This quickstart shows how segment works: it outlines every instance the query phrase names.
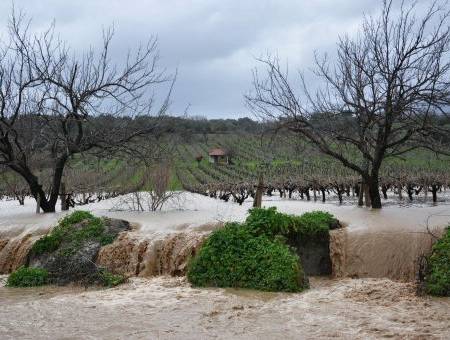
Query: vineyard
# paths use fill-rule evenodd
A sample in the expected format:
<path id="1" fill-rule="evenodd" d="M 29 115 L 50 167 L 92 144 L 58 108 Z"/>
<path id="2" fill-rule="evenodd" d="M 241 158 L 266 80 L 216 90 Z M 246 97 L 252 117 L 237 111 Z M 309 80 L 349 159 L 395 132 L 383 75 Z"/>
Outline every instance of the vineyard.
<path id="1" fill-rule="evenodd" d="M 345 199 L 358 197 L 361 179 L 357 174 L 334 161 L 319 155 L 312 150 L 281 141 L 263 140 L 259 137 L 251 136 L 215 135 L 206 142 L 183 144 L 178 146 L 178 160 L 176 164 L 176 173 L 184 189 L 226 201 L 232 200 L 240 204 L 250 197 L 254 197 L 259 177 L 263 177 L 265 195 L 271 196 L 275 193 L 282 197 L 326 201 L 331 198 L 337 198 L 341 204 Z M 384 198 L 388 200 L 388 194 L 395 194 L 401 201 L 405 196 L 411 201 L 417 197 L 430 198 L 434 203 L 439 201 L 438 195 L 450 187 L 450 159 L 439 159 L 428 153 L 416 153 L 405 158 L 388 161 L 382 171 L 380 182 L 380 189 Z M 208 158 L 208 151 L 215 146 L 228 150 L 231 160 L 230 164 L 222 165 L 211 164 Z"/>
<path id="2" fill-rule="evenodd" d="M 189 141 L 177 143 L 168 157 L 170 161 L 167 190 L 185 190 L 215 198 L 240 204 L 255 196 L 258 180 L 262 178 L 265 195 L 326 202 L 330 200 L 342 203 L 346 201 L 353 202 L 359 197 L 361 179 L 357 174 L 334 161 L 321 155 L 304 145 L 292 143 L 285 138 L 274 139 L 253 135 L 223 134 L 213 134 L 206 136 L 192 136 Z M 86 157 L 72 160 L 69 167 L 65 171 L 61 193 L 66 199 L 66 207 L 75 207 L 134 192 L 153 189 L 148 174 L 149 170 L 137 163 L 117 159 L 103 160 Z M 404 158 L 387 161 L 382 171 L 380 179 L 380 189 L 385 199 L 394 196 L 401 200 L 406 199 L 410 201 L 418 200 L 436 202 L 444 199 L 444 192 L 450 188 L 450 160 L 445 158 L 438 159 L 434 155 L 421 152 Z M 23 204 L 25 197 L 31 196 L 28 186 L 21 178 L 5 169 L 0 169 L 0 198 L 14 199 Z M 229 164 L 212 164 L 207 153 L 213 148 L 220 148 L 226 151 L 229 156 Z M 48 192 L 51 188 L 51 183 L 47 180 L 49 170 L 44 169 L 38 172 L 42 185 Z"/>
<path id="3" fill-rule="evenodd" d="M 65 170 L 64 178 L 61 190 L 61 194 L 66 198 L 66 203 L 67 207 L 74 207 L 78 205 L 83 205 L 95 202 L 140 190 L 144 187 L 141 176 L 138 168 L 125 166 L 124 163 L 116 160 L 108 161 L 99 161 L 95 165 L 85 160 L 81 160 L 76 162 Z M 22 206 L 26 197 L 31 196 L 28 186 L 24 180 L 14 173 L 3 170 L 0 174 L 0 199 L 17 199 Z M 51 183 L 47 180 L 50 178 L 48 169 L 44 169 L 38 172 L 38 175 L 41 180 L 41 184 L 48 193 L 51 189 Z"/>

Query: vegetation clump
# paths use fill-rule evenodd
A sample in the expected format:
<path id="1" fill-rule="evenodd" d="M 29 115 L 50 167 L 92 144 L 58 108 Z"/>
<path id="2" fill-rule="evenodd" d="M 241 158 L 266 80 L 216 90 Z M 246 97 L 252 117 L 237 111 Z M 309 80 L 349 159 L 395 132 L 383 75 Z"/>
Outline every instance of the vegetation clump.
<path id="1" fill-rule="evenodd" d="M 338 224 L 336 218 L 331 214 L 327 212 L 319 211 L 315 211 L 311 212 L 308 212 L 298 217 L 294 216 L 292 217 L 294 221 L 296 221 L 297 228 L 296 231 L 301 237 L 319 238 L 324 236 L 328 236 L 329 230 L 335 228 Z"/>
<path id="2" fill-rule="evenodd" d="M 257 236 L 261 235 L 265 235 L 270 238 L 273 238 L 277 235 L 285 235 L 293 230 L 294 226 L 289 215 L 283 214 L 277 211 L 275 207 L 266 208 L 254 208 L 249 211 L 249 215 L 246 220 L 245 223 L 251 233 Z"/>
<path id="3" fill-rule="evenodd" d="M 279 213 L 274 206 L 270 208 L 254 208 L 250 210 L 249 215 L 243 224 L 233 223 L 227 224 L 224 228 L 214 231 L 205 242 L 199 252 L 190 262 L 188 270 L 188 281 L 197 286 L 234 287 L 248 288 L 271 291 L 283 291 L 294 292 L 302 290 L 308 286 L 306 275 L 327 275 L 331 273 L 331 261 L 329 257 L 329 230 L 339 225 L 338 221 L 328 212 L 316 211 L 297 216 Z"/>
<path id="4" fill-rule="evenodd" d="M 6 285 L 9 287 L 31 287 L 45 285 L 48 281 L 48 274 L 47 270 L 39 268 L 31 268 L 23 266 L 19 268 L 9 276 Z"/>
<path id="5" fill-rule="evenodd" d="M 278 212 L 274 206 L 269 208 L 254 208 L 250 210 L 250 213 L 245 222 L 246 225 L 254 235 L 265 235 L 271 238 L 280 237 L 291 238 L 295 236 L 304 239 L 319 239 L 328 236 L 329 231 L 333 226 L 337 224 L 337 220 L 330 213 L 321 211 L 315 211 L 306 213 L 300 216 L 289 215 Z"/>
<path id="6" fill-rule="evenodd" d="M 32 248 L 32 254 L 39 255 L 46 253 L 50 253 L 55 251 L 60 247 L 63 242 L 66 244 L 65 251 L 68 252 L 72 252 L 79 248 L 85 240 L 98 240 L 103 246 L 110 243 L 115 239 L 112 236 L 104 233 L 104 219 L 93 216 L 91 213 L 84 211 L 76 211 L 71 214 L 63 218 L 50 234 L 43 237 L 37 241 L 35 243 Z M 81 223 L 84 225 L 79 225 Z"/>
<path id="7" fill-rule="evenodd" d="M 425 277 L 425 289 L 428 294 L 439 296 L 450 296 L 450 227 L 448 227 L 443 237 L 434 244 L 431 255 L 429 257 L 427 263 L 428 267 L 427 270 L 427 274 Z"/>
<path id="8" fill-rule="evenodd" d="M 230 223 L 212 233 L 195 257 L 190 262 L 187 276 L 190 282 L 196 286 L 233 287 L 248 288 L 269 291 L 299 292 L 308 286 L 298 257 L 284 244 L 276 240 L 270 240 L 266 235 L 254 236 L 245 225 Z"/>
<path id="9" fill-rule="evenodd" d="M 100 281 L 102 285 L 109 288 L 117 286 L 125 282 L 126 279 L 125 276 L 118 274 L 114 274 L 106 270 L 100 270 L 98 274 L 99 274 Z"/>
<path id="10" fill-rule="evenodd" d="M 99 218 L 86 211 L 76 211 L 63 218 L 50 234 L 43 237 L 34 244 L 29 254 L 27 264 L 29 268 L 22 269 L 26 271 L 45 270 L 46 276 L 44 282 L 60 284 L 75 282 L 86 284 L 101 284 L 108 287 L 114 286 L 123 282 L 125 277 L 115 275 L 96 265 L 96 260 L 98 253 L 102 246 L 113 242 L 120 232 L 129 229 L 129 223 L 125 221 L 106 218 Z M 13 278 L 17 273 L 12 273 Z"/>

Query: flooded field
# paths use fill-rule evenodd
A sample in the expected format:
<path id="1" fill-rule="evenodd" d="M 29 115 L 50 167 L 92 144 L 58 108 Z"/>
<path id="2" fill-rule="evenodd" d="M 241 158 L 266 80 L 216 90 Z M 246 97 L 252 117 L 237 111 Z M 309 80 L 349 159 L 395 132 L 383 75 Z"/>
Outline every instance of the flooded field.
<path id="1" fill-rule="evenodd" d="M 0 332 L 2 339 L 76 339 L 201 339 L 205 338 L 228 339 L 306 339 L 329 338 L 372 339 L 378 338 L 445 339 L 450 337 L 450 298 L 415 297 L 413 284 L 395 282 L 385 279 L 350 279 L 336 280 L 311 278 L 312 288 L 304 293 L 297 294 L 256 292 L 247 290 L 221 289 L 201 289 L 191 288 L 184 278 L 157 277 L 149 279 L 135 278 L 123 286 L 107 290 L 85 291 L 79 287 L 52 287 L 25 289 L 0 288 Z"/>
<path id="2" fill-rule="evenodd" d="M 353 231 L 362 230 L 390 232 L 399 229 L 411 231 L 424 230 L 427 224 L 432 227 L 448 223 L 450 219 L 450 193 L 445 193 L 446 200 L 435 205 L 428 203 L 424 204 L 417 202 L 408 204 L 404 201 L 399 202 L 393 198 L 384 202 L 385 206 L 380 210 L 373 210 L 352 205 L 339 205 L 336 201 L 330 200 L 325 203 L 295 199 L 281 198 L 277 196 L 263 196 L 263 206 L 268 207 L 275 206 L 281 212 L 293 214 L 301 214 L 308 211 L 319 210 L 327 211 L 333 214 Z M 247 216 L 247 212 L 252 206 L 252 200 L 248 200 L 241 205 L 233 202 L 226 202 L 201 195 L 187 192 L 180 192 L 176 198 L 163 207 L 162 211 L 148 212 L 130 211 L 127 205 L 121 205 L 122 196 L 78 207 L 77 210 L 87 210 L 98 216 L 108 216 L 114 218 L 125 219 L 134 224 L 139 226 L 140 233 L 157 233 L 165 234 L 184 229 L 194 229 L 209 223 L 233 221 L 242 221 Z M 27 233 L 34 235 L 40 235 L 47 232 L 66 212 L 58 212 L 51 214 L 35 214 L 35 200 L 26 198 L 24 206 L 20 206 L 17 201 L 0 200 L 0 237 L 11 237 Z"/>
<path id="3" fill-rule="evenodd" d="M 266 197 L 263 206 L 275 206 L 282 212 L 298 214 L 314 210 L 330 211 L 345 225 L 344 229 L 331 231 L 330 251 L 335 279 L 311 278 L 311 289 L 299 294 L 272 293 L 227 289 L 193 289 L 183 277 L 156 276 L 163 274 L 177 275 L 183 272 L 192 250 L 198 248 L 205 236 L 226 221 L 242 221 L 251 205 L 248 201 L 241 206 L 198 195 L 183 193 L 180 199 L 159 212 L 114 211 L 114 202 L 108 201 L 81 207 L 99 216 L 107 216 L 129 220 L 134 226 L 133 230 L 123 234 L 112 244 L 102 249 L 97 260 L 99 264 L 133 277 L 126 284 L 113 289 L 86 289 L 77 286 L 16 289 L 3 287 L 6 276 L 0 277 L 0 339 L 201 339 L 205 338 L 226 339 L 312 339 L 322 338 L 375 339 L 386 337 L 405 339 L 450 339 L 450 298 L 415 297 L 414 281 L 417 257 L 429 251 L 434 237 L 449 223 L 449 205 L 387 206 L 380 211 L 346 205 L 327 204 Z M 62 213 L 35 215 L 29 204 L 24 207 L 13 206 L 11 202 L 0 202 L 0 273 L 7 273 L 22 262 L 33 242 L 57 223 Z"/>
<path id="4" fill-rule="evenodd" d="M 450 212 L 448 202 L 442 202 L 438 205 L 419 204 L 407 206 L 391 204 L 378 211 L 349 205 L 338 205 L 333 202 L 323 203 L 265 196 L 263 202 L 266 207 L 275 206 L 281 212 L 299 215 L 307 211 L 320 210 L 328 211 L 337 217 L 345 227 L 342 231 L 332 231 L 330 247 L 334 275 L 341 277 L 367 277 L 388 278 L 405 281 L 413 281 L 416 275 L 418 257 L 429 252 L 433 242 L 450 220 Z M 119 210 L 121 197 L 87 205 L 79 208 L 91 212 L 99 216 L 107 216 L 127 220 L 133 224 L 134 230 L 123 235 L 112 245 L 101 251 L 98 262 L 112 270 L 128 275 L 151 276 L 157 274 L 172 274 L 181 273 L 186 265 L 186 261 L 194 249 L 198 248 L 205 236 L 215 228 L 228 221 L 243 221 L 252 203 L 248 201 L 241 205 L 235 203 L 222 201 L 196 194 L 181 192 L 174 201 L 170 202 L 162 211 L 152 212 L 140 212 L 125 210 Z M 33 211 L 33 203 L 30 199 L 24 206 L 18 206 L 17 202 L 5 201 L 0 202 L 0 274 L 7 274 L 24 263 L 27 254 L 34 241 L 54 226 L 64 213 L 44 214 L 36 215 Z"/>

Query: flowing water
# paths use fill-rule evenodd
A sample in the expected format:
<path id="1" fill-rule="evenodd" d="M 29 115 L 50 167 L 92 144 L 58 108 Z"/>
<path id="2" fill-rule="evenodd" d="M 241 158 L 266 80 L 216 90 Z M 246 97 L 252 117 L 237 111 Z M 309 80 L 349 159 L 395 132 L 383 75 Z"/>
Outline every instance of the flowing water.
<path id="1" fill-rule="evenodd" d="M 334 277 L 363 277 L 386 278 L 405 281 L 413 281 L 417 275 L 420 256 L 429 254 L 433 243 L 442 232 L 444 224 L 434 223 L 429 229 L 419 224 L 410 223 L 409 219 L 400 220 L 388 213 L 375 215 L 370 221 L 362 220 L 362 215 L 370 216 L 368 212 L 352 210 L 346 214 L 339 212 L 344 220 L 353 220 L 352 225 L 331 232 L 330 249 Z M 173 275 L 182 275 L 185 271 L 187 260 L 194 255 L 209 232 L 223 224 L 219 223 L 209 223 L 193 227 L 188 224 L 181 224 L 164 231 L 147 227 L 121 234 L 115 242 L 101 249 L 97 262 L 113 272 L 133 276 L 150 276 L 166 274 Z M 40 236 L 22 232 L 18 235 L 7 238 L 0 238 L 0 274 L 9 273 L 25 263 L 27 255 L 33 243 Z"/>
<path id="2" fill-rule="evenodd" d="M 0 274 L 5 273 L 9 273 L 15 270 L 21 266 L 25 264 L 28 254 L 33 244 L 37 239 L 37 237 L 34 237 L 30 234 L 24 234 L 26 235 L 14 237 L 10 239 L 0 239 Z"/>
<path id="3" fill-rule="evenodd" d="M 400 207 L 390 206 L 378 211 L 355 207 L 277 199 L 263 202 L 265 206 L 277 206 L 280 211 L 297 214 L 313 210 L 331 211 L 346 227 L 331 232 L 330 249 L 334 279 L 312 278 L 312 289 L 300 294 L 279 294 L 227 289 L 192 289 L 183 277 L 169 277 L 157 275 L 183 275 L 189 258 L 193 256 L 210 231 L 221 226 L 224 221 L 244 220 L 249 203 L 242 206 L 188 194 L 185 208 L 154 213 L 112 212 L 103 207 L 86 207 L 96 214 L 126 219 L 135 225 L 134 230 L 120 234 L 117 240 L 101 249 L 96 263 L 116 273 L 124 274 L 131 277 L 129 283 L 111 290 L 86 290 L 81 287 L 47 287 L 27 289 L 13 289 L 0 286 L 0 339 L 81 338 L 142 338 L 178 339 L 205 338 L 270 339 L 283 337 L 287 339 L 340 338 L 365 339 L 385 337 L 421 339 L 438 338 L 450 338 L 450 300 L 415 296 L 413 281 L 416 275 L 418 258 L 430 251 L 432 244 L 450 220 L 448 206 Z M 34 241 L 53 226 L 62 214 L 38 215 L 13 213 L 9 215 L 0 217 L 0 273 L 8 273 L 25 263 L 28 252 Z"/>
<path id="4" fill-rule="evenodd" d="M 419 231 L 416 232 L 398 229 L 394 232 L 382 231 L 352 231 L 345 229 L 331 231 L 330 236 L 330 254 L 332 262 L 333 275 L 336 277 L 358 277 L 389 278 L 404 281 L 414 281 L 418 273 L 421 257 L 429 254 L 436 239 L 442 233 L 442 229 L 436 229 L 431 233 Z"/>
<path id="5" fill-rule="evenodd" d="M 137 233 L 130 232 L 121 234 L 115 242 L 102 248 L 98 256 L 97 263 L 114 273 L 130 276 L 142 276 L 171 275 L 173 276 L 185 274 L 187 264 L 190 257 L 194 256 L 207 234 L 192 231 L 190 232 L 178 232 L 166 235 L 162 235 L 158 233 L 141 235 Z"/>
<path id="6" fill-rule="evenodd" d="M 256 292 L 248 290 L 220 289 L 194 289 L 182 278 L 160 276 L 151 279 L 133 278 L 125 285 L 109 290 L 86 291 L 78 287 L 24 289 L 0 288 L 0 332 L 2 339 L 158 339 L 278 339 L 310 339 L 325 338 L 372 339 L 384 337 L 418 339 L 448 339 L 450 335 L 450 299 L 441 298 L 417 297 L 412 284 L 395 282 L 385 279 L 348 279 L 336 280 L 311 278 L 311 290 L 297 294 Z M 57 289 L 61 290 L 59 294 L 55 293 Z"/>

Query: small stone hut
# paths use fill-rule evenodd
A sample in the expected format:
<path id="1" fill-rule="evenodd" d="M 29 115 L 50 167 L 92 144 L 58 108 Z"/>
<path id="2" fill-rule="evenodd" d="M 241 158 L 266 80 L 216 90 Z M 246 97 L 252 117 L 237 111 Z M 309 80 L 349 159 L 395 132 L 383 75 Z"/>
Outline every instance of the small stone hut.
<path id="1" fill-rule="evenodd" d="M 223 149 L 219 148 L 214 148 L 216 149 L 211 149 L 209 152 L 209 159 L 211 163 L 216 164 L 229 164 L 229 155 L 227 151 Z"/>

